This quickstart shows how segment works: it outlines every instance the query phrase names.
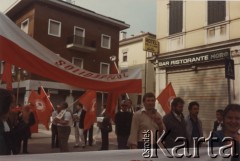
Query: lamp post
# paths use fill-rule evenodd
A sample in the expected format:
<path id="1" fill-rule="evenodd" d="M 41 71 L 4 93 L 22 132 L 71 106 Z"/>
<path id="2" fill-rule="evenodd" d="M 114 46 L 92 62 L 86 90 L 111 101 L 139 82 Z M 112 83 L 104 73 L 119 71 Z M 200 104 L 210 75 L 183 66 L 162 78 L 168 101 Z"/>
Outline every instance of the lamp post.
<path id="1" fill-rule="evenodd" d="M 116 61 L 116 57 L 117 56 L 113 55 L 111 57 L 110 55 L 110 59 L 114 64 L 114 65 L 117 70 L 118 74 L 120 73 L 120 72 L 117 66 Z"/>
<path id="2" fill-rule="evenodd" d="M 117 70 L 117 71 L 119 75 L 120 71 L 116 63 L 116 57 L 117 56 L 114 55 L 110 56 L 110 60 L 114 63 L 114 65 Z M 128 94 L 129 93 L 125 93 L 125 94 L 128 100 L 130 98 Z M 133 107 L 131 107 L 133 112 L 134 114 L 134 110 Z"/>
<path id="3" fill-rule="evenodd" d="M 19 102 L 19 94 L 20 84 L 21 78 L 23 75 L 24 80 L 26 76 L 27 77 L 28 76 L 28 72 L 26 70 L 22 70 L 19 66 L 17 69 L 17 87 L 16 100 L 16 104 L 20 103 Z"/>

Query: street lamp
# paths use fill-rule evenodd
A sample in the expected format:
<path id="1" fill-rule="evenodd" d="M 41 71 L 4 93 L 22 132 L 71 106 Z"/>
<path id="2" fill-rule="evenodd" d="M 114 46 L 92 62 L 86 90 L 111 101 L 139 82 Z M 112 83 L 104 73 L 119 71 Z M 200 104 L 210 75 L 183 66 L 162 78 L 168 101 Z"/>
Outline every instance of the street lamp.
<path id="1" fill-rule="evenodd" d="M 17 69 L 17 87 L 16 100 L 16 104 L 20 103 L 19 102 L 19 92 L 21 77 L 23 76 L 24 81 L 25 79 L 28 75 L 28 72 L 26 70 L 22 70 L 19 66 Z M 13 75 L 15 76 L 16 74 L 14 71 Z"/>
<path id="2" fill-rule="evenodd" d="M 109 57 L 111 59 L 109 60 L 113 62 L 115 67 L 117 69 L 118 75 L 120 72 L 116 63 L 116 59 L 117 59 L 115 55 L 113 55 Z"/>

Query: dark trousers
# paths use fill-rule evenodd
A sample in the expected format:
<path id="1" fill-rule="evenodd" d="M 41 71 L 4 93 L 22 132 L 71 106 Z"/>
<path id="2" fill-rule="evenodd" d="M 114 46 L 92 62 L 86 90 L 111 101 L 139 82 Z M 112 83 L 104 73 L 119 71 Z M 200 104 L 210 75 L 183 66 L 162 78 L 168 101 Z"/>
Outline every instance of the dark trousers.
<path id="1" fill-rule="evenodd" d="M 28 153 L 28 141 L 30 134 L 30 127 L 28 126 L 23 129 L 22 130 L 17 137 L 17 144 L 16 142 L 17 146 L 17 153 L 20 153 L 21 151 L 21 145 L 22 147 L 22 152 L 24 153 Z M 23 143 L 23 147 L 22 145 Z"/>
<path id="2" fill-rule="evenodd" d="M 58 134 L 57 125 L 53 124 L 52 125 L 51 129 L 52 133 L 51 140 L 51 144 L 52 148 L 59 147 Z"/>
<path id="3" fill-rule="evenodd" d="M 93 125 L 89 128 L 91 129 L 84 130 L 85 146 L 86 144 L 87 146 L 87 136 L 88 138 L 88 142 L 89 144 L 88 145 L 92 146 L 93 140 Z"/>
<path id="4" fill-rule="evenodd" d="M 101 130 L 102 143 L 101 150 L 108 150 L 109 148 L 109 132 L 105 130 Z"/>
<path id="5" fill-rule="evenodd" d="M 129 147 L 127 145 L 128 137 L 130 136 L 122 136 L 118 135 L 117 138 L 118 145 L 118 149 L 129 149 Z"/>
<path id="6" fill-rule="evenodd" d="M 58 126 L 57 129 L 58 129 L 58 133 L 59 143 L 60 151 L 63 152 L 69 152 L 68 141 L 71 130 L 70 126 Z"/>
<path id="7" fill-rule="evenodd" d="M 9 132 L 5 132 L 5 139 L 7 146 L 7 155 L 16 154 L 18 154 L 17 147 L 17 135 L 15 134 L 15 130 L 14 132 L 12 128 L 11 130 L 13 131 Z"/>

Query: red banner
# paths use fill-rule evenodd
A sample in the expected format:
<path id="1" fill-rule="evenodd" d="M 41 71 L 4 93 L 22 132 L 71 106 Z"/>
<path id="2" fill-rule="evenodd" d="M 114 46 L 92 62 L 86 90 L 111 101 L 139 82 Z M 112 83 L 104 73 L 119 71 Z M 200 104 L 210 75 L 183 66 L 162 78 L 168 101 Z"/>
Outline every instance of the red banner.
<path id="1" fill-rule="evenodd" d="M 91 72 L 80 68 L 68 61 L 63 58 L 58 56 L 47 48 L 42 45 L 31 37 L 25 33 L 8 18 L 3 14 L 0 13 L 0 55 L 0 60 L 3 60 L 14 65 L 22 68 L 30 72 L 55 81 L 65 83 L 76 87 L 98 91 L 118 91 L 122 93 L 141 93 L 142 86 L 141 79 L 141 69 L 135 69 L 126 71 L 128 72 L 117 74 L 100 74 Z"/>

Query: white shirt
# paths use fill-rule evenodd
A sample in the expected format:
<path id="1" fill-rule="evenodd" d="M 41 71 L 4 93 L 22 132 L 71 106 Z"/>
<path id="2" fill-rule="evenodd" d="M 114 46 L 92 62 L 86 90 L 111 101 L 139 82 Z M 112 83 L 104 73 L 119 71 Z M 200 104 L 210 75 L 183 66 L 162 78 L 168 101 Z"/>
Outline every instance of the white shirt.
<path id="1" fill-rule="evenodd" d="M 68 111 L 66 111 L 63 117 L 63 120 L 68 121 L 68 124 L 64 125 L 58 123 L 57 125 L 60 126 L 71 126 L 72 124 L 72 117 L 70 112 Z"/>

